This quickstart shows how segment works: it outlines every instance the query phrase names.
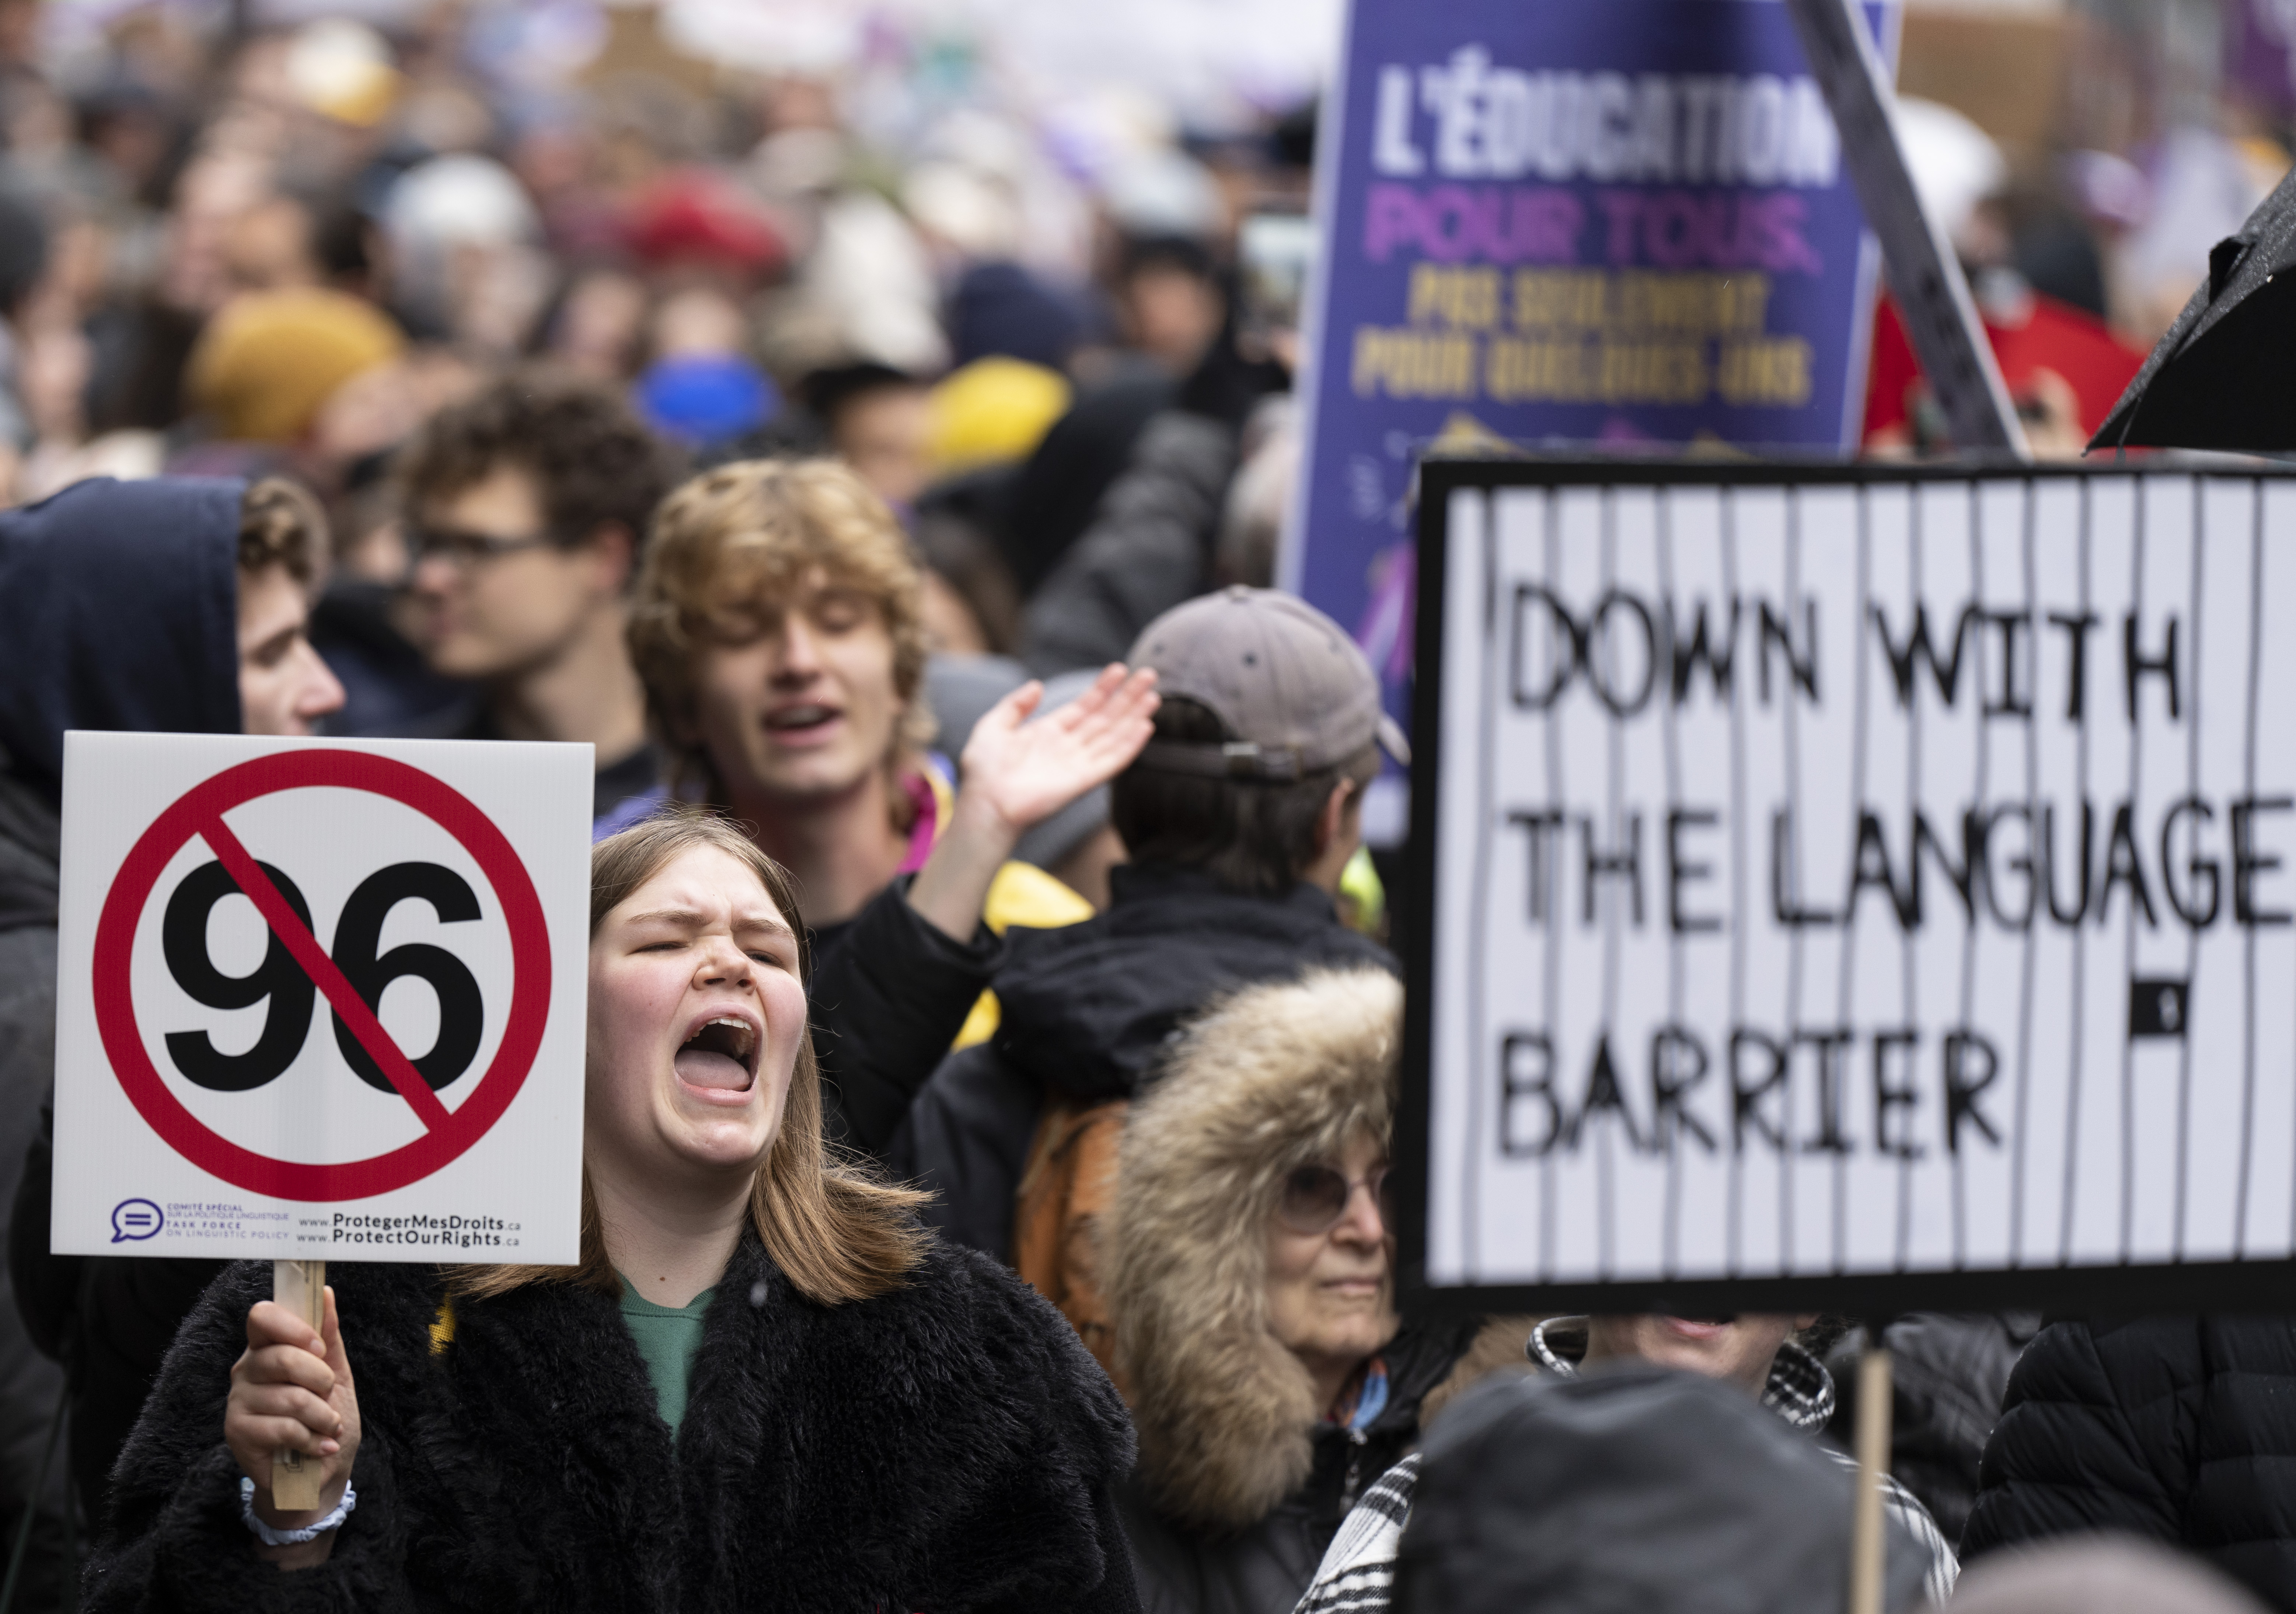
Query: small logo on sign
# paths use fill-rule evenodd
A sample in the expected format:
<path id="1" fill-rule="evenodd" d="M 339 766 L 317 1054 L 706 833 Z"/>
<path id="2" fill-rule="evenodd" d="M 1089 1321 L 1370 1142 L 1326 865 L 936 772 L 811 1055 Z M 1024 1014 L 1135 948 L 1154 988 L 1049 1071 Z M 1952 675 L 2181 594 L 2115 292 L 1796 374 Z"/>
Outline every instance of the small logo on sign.
<path id="1" fill-rule="evenodd" d="M 148 1240 L 160 1231 L 165 1224 L 164 1214 L 157 1204 L 148 1199 L 132 1198 L 117 1204 L 110 1216 L 114 1242 Z"/>
<path id="2" fill-rule="evenodd" d="M 2132 979 L 2130 989 L 2128 1034 L 2131 1038 L 2155 1037 L 2183 1038 L 2189 1020 L 2189 980 L 2178 979 Z"/>

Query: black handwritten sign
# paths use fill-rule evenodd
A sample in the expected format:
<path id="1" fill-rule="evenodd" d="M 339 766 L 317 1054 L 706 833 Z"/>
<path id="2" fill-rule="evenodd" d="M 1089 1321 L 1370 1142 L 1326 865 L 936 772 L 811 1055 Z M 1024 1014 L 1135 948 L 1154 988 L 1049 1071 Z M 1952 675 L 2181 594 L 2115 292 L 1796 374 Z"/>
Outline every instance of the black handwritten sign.
<path id="1" fill-rule="evenodd" d="M 2296 479 L 2256 475 L 2024 471 L 1987 474 L 1435 462 L 1426 469 L 1421 553 L 1408 1088 L 1398 1160 L 1423 1192 L 1406 1196 L 1406 1270 L 1431 1288 L 1560 1305 L 1977 1305 L 2070 1299 L 2284 1304 L 2296 1226 Z"/>

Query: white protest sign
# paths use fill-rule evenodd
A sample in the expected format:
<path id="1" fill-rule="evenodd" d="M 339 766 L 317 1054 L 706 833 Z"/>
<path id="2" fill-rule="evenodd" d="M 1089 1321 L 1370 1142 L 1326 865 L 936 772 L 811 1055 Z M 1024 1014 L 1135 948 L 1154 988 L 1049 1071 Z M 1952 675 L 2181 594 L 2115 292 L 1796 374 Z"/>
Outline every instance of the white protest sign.
<path id="1" fill-rule="evenodd" d="M 2288 1289 L 2284 1264 L 2296 1249 L 2296 480 L 2277 476 L 1431 463 L 1422 557 L 1417 852 L 1423 857 L 1405 1167 L 1424 1171 L 1423 1281 L 1488 1290 L 1732 1283 L 1736 1299 L 1825 1294 L 1827 1304 L 2170 1291 L 2147 1272 L 2257 1302 Z"/>
<path id="2" fill-rule="evenodd" d="M 73 732 L 66 739 L 59 948 L 53 1246 L 58 1253 L 319 1259 L 570 1262 L 578 1259 L 592 761 L 590 747 L 453 741 L 341 741 Z"/>

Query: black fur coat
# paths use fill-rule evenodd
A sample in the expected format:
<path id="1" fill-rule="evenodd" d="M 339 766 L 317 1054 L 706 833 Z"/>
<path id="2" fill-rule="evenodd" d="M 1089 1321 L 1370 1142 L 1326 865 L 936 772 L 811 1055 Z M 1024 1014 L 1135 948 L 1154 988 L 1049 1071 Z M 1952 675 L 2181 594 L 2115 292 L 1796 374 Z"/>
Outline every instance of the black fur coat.
<path id="1" fill-rule="evenodd" d="M 230 1367 L 243 1348 L 246 1310 L 270 1292 L 266 1264 L 226 1269 L 186 1322 L 114 1476 L 110 1531 L 89 1572 L 86 1607 L 97 1610 L 549 1610 L 554 1614 L 775 1610 L 890 1614 L 1053 1610 L 1128 1612 L 1138 1607 L 1110 1487 L 1133 1459 L 1128 1420 L 1113 1389 L 1056 1312 L 1000 1268 L 969 1252 L 937 1247 L 910 1286 L 877 1299 L 824 1308 L 797 1296 L 750 1235 L 737 1251 L 708 1312 L 676 1450 L 614 1299 L 556 1284 L 456 1306 L 452 1341 L 433 1348 L 440 1279 L 430 1266 L 347 1265 L 331 1267 L 364 1424 L 353 1479 L 358 1502 L 322 1568 L 285 1573 L 255 1558 L 239 1512 L 238 1469 L 220 1437 Z"/>

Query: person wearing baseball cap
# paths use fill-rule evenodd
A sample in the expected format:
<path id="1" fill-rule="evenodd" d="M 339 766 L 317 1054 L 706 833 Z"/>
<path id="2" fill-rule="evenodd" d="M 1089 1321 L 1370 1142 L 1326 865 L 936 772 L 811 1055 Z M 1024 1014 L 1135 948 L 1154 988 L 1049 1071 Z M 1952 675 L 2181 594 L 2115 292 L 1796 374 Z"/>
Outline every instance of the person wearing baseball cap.
<path id="1" fill-rule="evenodd" d="M 1238 586 L 1185 602 L 1149 623 L 1128 657 L 1133 668 L 1154 668 L 1163 697 L 1148 745 L 1111 784 L 1110 818 L 1130 858 L 1111 871 L 1112 903 L 1103 914 L 1055 931 L 1011 931 L 1009 960 L 994 981 L 1004 1020 L 995 1041 L 949 1055 L 914 1103 L 890 1150 L 895 1171 L 938 1192 L 926 1215 L 944 1236 L 1008 1260 L 1060 1307 L 1105 1364 L 1110 1344 L 1095 1275 L 1077 1263 L 1093 1241 L 1069 1236 L 1113 1196 L 1115 1144 L 1127 1105 L 1154 1071 L 1173 1032 L 1215 1000 L 1250 984 L 1292 979 L 1309 968 L 1397 967 L 1384 947 L 1341 924 L 1333 898 L 1358 843 L 1362 795 L 1387 755 L 1407 760 L 1403 737 L 1382 712 L 1377 679 L 1362 652 L 1336 622 L 1292 596 Z"/>
<path id="2" fill-rule="evenodd" d="M 1150 623 L 1128 659 L 1135 668 L 1154 668 L 1166 698 L 1193 700 L 1220 724 L 1222 733 L 1152 739 L 1142 759 L 1152 772 L 1280 785 L 1374 760 L 1374 748 L 1408 766 L 1409 750 L 1399 728 L 1382 709 L 1378 682 L 1362 651 L 1332 619 L 1292 594 L 1238 586 L 1189 602 Z M 1345 818 L 1350 856 L 1365 779 L 1335 786 L 1322 804 L 1334 814 L 1329 833 L 1336 838 Z"/>

